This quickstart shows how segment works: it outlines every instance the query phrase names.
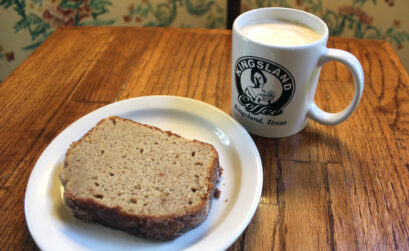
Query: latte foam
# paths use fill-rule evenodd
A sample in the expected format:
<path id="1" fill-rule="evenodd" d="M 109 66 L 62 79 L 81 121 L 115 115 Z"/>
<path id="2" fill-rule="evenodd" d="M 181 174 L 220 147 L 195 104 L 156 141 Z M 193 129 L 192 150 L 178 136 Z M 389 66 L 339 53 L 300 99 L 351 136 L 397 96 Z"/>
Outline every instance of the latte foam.
<path id="1" fill-rule="evenodd" d="M 297 46 L 309 44 L 317 41 L 323 36 L 308 27 L 303 25 L 288 22 L 280 20 L 270 20 L 266 23 L 261 23 L 248 25 L 242 28 L 241 31 L 245 36 L 253 40 L 266 44 L 281 46 Z"/>

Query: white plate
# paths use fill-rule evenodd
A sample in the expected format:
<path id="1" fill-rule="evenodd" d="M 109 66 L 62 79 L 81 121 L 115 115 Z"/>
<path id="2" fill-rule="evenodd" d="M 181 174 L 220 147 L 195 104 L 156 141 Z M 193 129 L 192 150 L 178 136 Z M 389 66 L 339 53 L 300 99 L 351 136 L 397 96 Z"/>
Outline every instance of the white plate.
<path id="1" fill-rule="evenodd" d="M 206 103 L 192 99 L 172 96 L 147 96 L 125 100 L 108 105 L 92 112 L 83 117 L 68 127 L 52 141 L 39 158 L 31 174 L 27 187 L 25 199 L 25 213 L 28 227 L 37 245 L 43 250 L 170 250 L 220 250 L 228 248 L 242 233 L 255 213 L 261 195 L 263 178 L 261 161 L 257 148 L 248 133 L 234 120 L 224 112 Z M 62 198 L 62 188 L 58 179 L 58 175 L 62 168 L 65 154 L 70 144 L 78 139 L 90 129 L 101 119 L 112 115 L 116 115 L 136 121 L 153 125 L 165 130 L 169 130 L 187 138 L 200 140 L 214 145 L 220 155 L 220 164 L 224 171 L 218 187 L 221 191 L 220 199 L 215 199 L 207 219 L 198 227 L 186 233 L 173 241 L 163 242 L 148 241 L 134 236 L 93 223 L 85 223 L 73 217 L 70 211 L 64 204 Z"/>

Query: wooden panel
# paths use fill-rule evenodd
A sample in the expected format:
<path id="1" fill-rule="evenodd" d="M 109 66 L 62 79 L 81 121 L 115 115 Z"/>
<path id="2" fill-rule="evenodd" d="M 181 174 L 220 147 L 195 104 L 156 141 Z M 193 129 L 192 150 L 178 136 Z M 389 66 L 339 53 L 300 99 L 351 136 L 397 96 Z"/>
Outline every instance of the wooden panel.
<path id="1" fill-rule="evenodd" d="M 345 173 L 342 165 L 336 164 L 330 164 L 323 169 L 324 181 L 328 195 L 328 218 L 330 234 L 330 243 L 331 249 L 342 250 L 358 250 L 358 238 L 355 230 L 356 228 L 355 222 L 353 218 L 347 185 L 345 177 Z"/>
<path id="2" fill-rule="evenodd" d="M 83 31 L 75 32 L 63 29 L 55 33 L 44 43 L 24 62 L 12 73 L 6 81 L 0 84 L 0 110 L 2 114 L 0 118 L 0 134 L 3 142 L 0 146 L 0 166 L 8 166 L 7 170 L 3 168 L 1 172 L 10 172 L 30 149 L 33 143 L 52 117 L 60 108 L 67 98 L 69 98 L 83 74 L 97 54 L 95 48 L 104 44 L 103 33 L 98 31 L 90 34 Z M 66 35 L 71 39 L 63 39 Z"/>
<path id="3" fill-rule="evenodd" d="M 278 158 L 285 160 L 312 161 L 327 163 L 339 163 L 340 161 L 339 142 L 336 133 L 337 126 L 328 126 L 309 120 L 308 124 L 304 130 L 297 134 L 289 137 L 278 139 Z M 337 91 L 335 95 L 329 96 L 329 92 L 335 92 L 331 81 L 320 81 L 317 87 L 316 95 L 314 100 L 321 109 L 328 112 L 338 112 L 348 105 L 348 102 L 352 99 L 353 91 L 353 87 L 344 82 L 336 83 L 342 91 L 341 92 Z"/>
<path id="4" fill-rule="evenodd" d="M 145 95 L 156 95 L 154 94 L 185 96 L 201 100 L 217 106 L 225 111 L 229 111 L 230 109 L 231 50 L 225 50 L 230 46 L 231 40 L 230 33 L 211 34 L 201 33 L 190 33 L 181 30 L 177 30 L 173 32 L 165 32 L 155 46 L 147 48 L 140 59 L 141 63 L 137 65 L 122 93 L 120 99 Z"/>
<path id="5" fill-rule="evenodd" d="M 76 101 L 89 102 L 112 102 L 116 100 L 119 95 L 121 90 L 127 83 L 130 76 L 138 65 L 145 63 L 139 59 L 148 49 L 153 50 L 157 45 L 157 41 L 161 38 L 161 33 L 156 32 L 152 29 L 127 29 L 116 29 L 112 31 L 110 36 L 106 43 L 98 45 L 101 47 L 95 46 L 94 50 L 98 51 L 100 56 L 94 59 L 92 66 L 84 75 L 80 82 L 76 92 L 73 95 L 72 99 Z"/>
<path id="6" fill-rule="evenodd" d="M 278 205 L 272 205 L 260 204 L 252 220 L 244 233 L 227 251 L 233 251 L 244 250 L 248 251 L 252 250 L 256 251 L 261 250 L 279 250 L 279 228 Z"/>
<path id="7" fill-rule="evenodd" d="M 244 243 L 243 250 L 279 250 L 278 241 L 279 227 L 278 206 L 272 205 L 265 205 L 261 204 L 258 208 L 258 211 L 249 225 L 246 232 L 246 237 Z"/>
<path id="8" fill-rule="evenodd" d="M 371 94 L 371 99 L 379 99 L 378 107 L 375 102 L 371 105 L 375 106 L 374 112 L 383 114 L 388 122 L 387 123 L 392 131 L 395 139 L 395 143 L 399 150 L 403 165 L 409 170 L 409 155 L 408 153 L 409 129 L 407 125 L 409 125 L 409 78 L 408 74 L 397 57 L 389 57 L 394 54 L 392 47 L 387 43 L 383 43 L 383 50 L 379 51 L 372 47 L 367 48 L 367 54 L 375 56 L 370 57 L 371 63 L 375 61 L 379 63 L 379 69 L 370 71 L 371 78 L 368 82 L 367 86 Z"/>
<path id="9" fill-rule="evenodd" d="M 353 81 L 351 73 L 347 70 L 348 68 L 343 64 L 336 61 L 331 61 L 323 65 L 322 72 L 320 76 L 320 80 L 325 80 L 347 82 L 351 82 Z M 358 40 L 352 39 L 348 40 L 336 38 L 332 38 L 328 41 L 327 46 L 329 48 L 333 48 L 345 50 L 351 52 L 352 54 L 360 59 L 359 55 L 355 51 L 351 51 L 357 46 L 359 46 Z M 353 41 L 358 41 L 354 45 Z M 378 43 L 380 42 L 375 42 Z"/>
<path id="10" fill-rule="evenodd" d="M 391 129 L 389 115 L 380 110 L 375 93 L 369 84 L 363 96 L 359 108 L 355 111 L 354 118 L 337 127 L 337 137 L 340 143 L 340 150 L 345 171 L 350 201 L 360 249 L 395 249 L 408 246 L 407 237 L 409 232 L 407 226 L 401 223 L 409 218 L 408 202 L 409 188 L 409 179 L 407 170 L 404 166 Z M 336 94 L 340 90 L 338 86 L 334 86 Z"/>
<path id="11" fill-rule="evenodd" d="M 49 122 L 41 133 L 31 147 L 31 151 L 18 163 L 16 167 L 10 168 L 3 168 L 2 178 L 0 186 L 0 220 L 3 224 L 0 224 L 0 231 L 5 238 L 0 238 L 0 246 L 6 250 L 23 250 L 26 245 L 33 247 L 33 242 L 27 229 L 24 214 L 24 199 L 27 182 L 33 166 L 47 145 L 64 129 L 69 125 L 82 116 L 102 106 L 102 104 L 70 103 L 61 107 L 61 108 Z M 9 200 L 11 194 L 15 199 Z"/>
<path id="12" fill-rule="evenodd" d="M 304 250 L 307 246 L 309 250 L 329 250 L 334 246 L 332 241 L 328 205 L 328 190 L 325 182 L 324 169 L 326 164 L 289 161 L 279 161 L 279 168 L 281 175 L 279 178 L 279 230 L 280 241 L 279 239 L 280 250 Z"/>
<path id="13" fill-rule="evenodd" d="M 277 177 L 277 139 L 268 139 L 256 136 L 253 136 L 253 139 L 258 148 L 262 160 L 263 172 L 263 187 L 261 199 L 260 203 L 271 204 L 278 204 L 277 193 L 277 181 L 276 183 Z"/>
<path id="14" fill-rule="evenodd" d="M 349 152 L 344 148 L 340 149 L 347 156 L 343 161 L 348 182 L 350 197 L 350 202 L 353 206 L 354 219 L 357 225 L 358 231 L 357 230 L 358 238 L 362 241 L 359 248 L 374 249 L 388 247 L 388 249 L 395 247 L 394 238 L 406 246 L 409 244 L 404 240 L 408 235 L 408 227 L 402 223 L 409 217 L 407 196 L 408 194 L 408 179 L 405 168 L 397 161 L 389 159 L 388 155 L 393 154 L 386 149 L 383 140 L 370 149 L 366 145 L 370 142 L 353 132 L 350 137 L 361 142 L 358 147 L 363 147 L 364 153 L 355 153 Z M 392 168 L 385 168 L 387 166 Z"/>

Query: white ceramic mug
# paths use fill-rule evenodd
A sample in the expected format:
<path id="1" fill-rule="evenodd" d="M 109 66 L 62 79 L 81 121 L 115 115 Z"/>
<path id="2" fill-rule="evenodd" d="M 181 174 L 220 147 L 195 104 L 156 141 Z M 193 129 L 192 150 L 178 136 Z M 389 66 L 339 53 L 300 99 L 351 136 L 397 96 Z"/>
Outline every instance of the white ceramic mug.
<path id="1" fill-rule="evenodd" d="M 358 60 L 351 53 L 337 49 L 330 49 L 326 47 L 329 32 L 326 24 L 319 18 L 309 13 L 293 9 L 272 7 L 252 10 L 244 13 L 237 17 L 233 25 L 232 68 L 232 86 L 231 109 L 232 116 L 246 128 L 250 133 L 261 136 L 274 138 L 290 136 L 299 132 L 306 126 L 309 119 L 328 125 L 335 125 L 345 120 L 356 108 L 362 95 L 364 84 L 363 70 Z M 336 113 L 328 113 L 322 110 L 315 104 L 314 99 L 321 66 L 331 60 L 342 62 L 350 69 L 355 81 L 355 93 L 351 102 L 343 111 Z M 258 42 L 243 34 L 242 28 L 250 24 L 272 19 L 276 19 L 305 25 L 321 35 L 317 41 L 305 45 L 287 46 L 279 46 Z M 257 71 L 264 76 L 264 82 L 272 82 L 265 86 L 271 90 L 262 90 L 265 94 L 269 94 L 271 99 L 269 102 L 260 102 L 252 99 L 246 89 L 254 83 L 252 78 Z"/>

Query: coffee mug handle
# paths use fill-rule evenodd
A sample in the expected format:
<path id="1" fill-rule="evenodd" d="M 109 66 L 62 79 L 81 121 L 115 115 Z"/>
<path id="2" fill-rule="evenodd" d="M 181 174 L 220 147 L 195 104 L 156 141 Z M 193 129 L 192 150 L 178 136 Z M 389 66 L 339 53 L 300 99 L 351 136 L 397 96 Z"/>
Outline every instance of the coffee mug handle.
<path id="1" fill-rule="evenodd" d="M 355 93 L 353 98 L 351 102 L 343 111 L 335 113 L 329 113 L 324 111 L 317 106 L 315 102 L 313 102 L 311 108 L 306 116 L 320 123 L 327 125 L 335 125 L 343 121 L 350 116 L 352 112 L 356 109 L 362 95 L 364 86 L 364 76 L 361 64 L 359 62 L 355 56 L 348 52 L 342 50 L 336 49 L 327 49 L 320 58 L 318 62 L 318 66 L 320 67 L 324 64 L 329 61 L 338 61 L 344 64 L 348 67 L 352 74 L 355 82 Z"/>

